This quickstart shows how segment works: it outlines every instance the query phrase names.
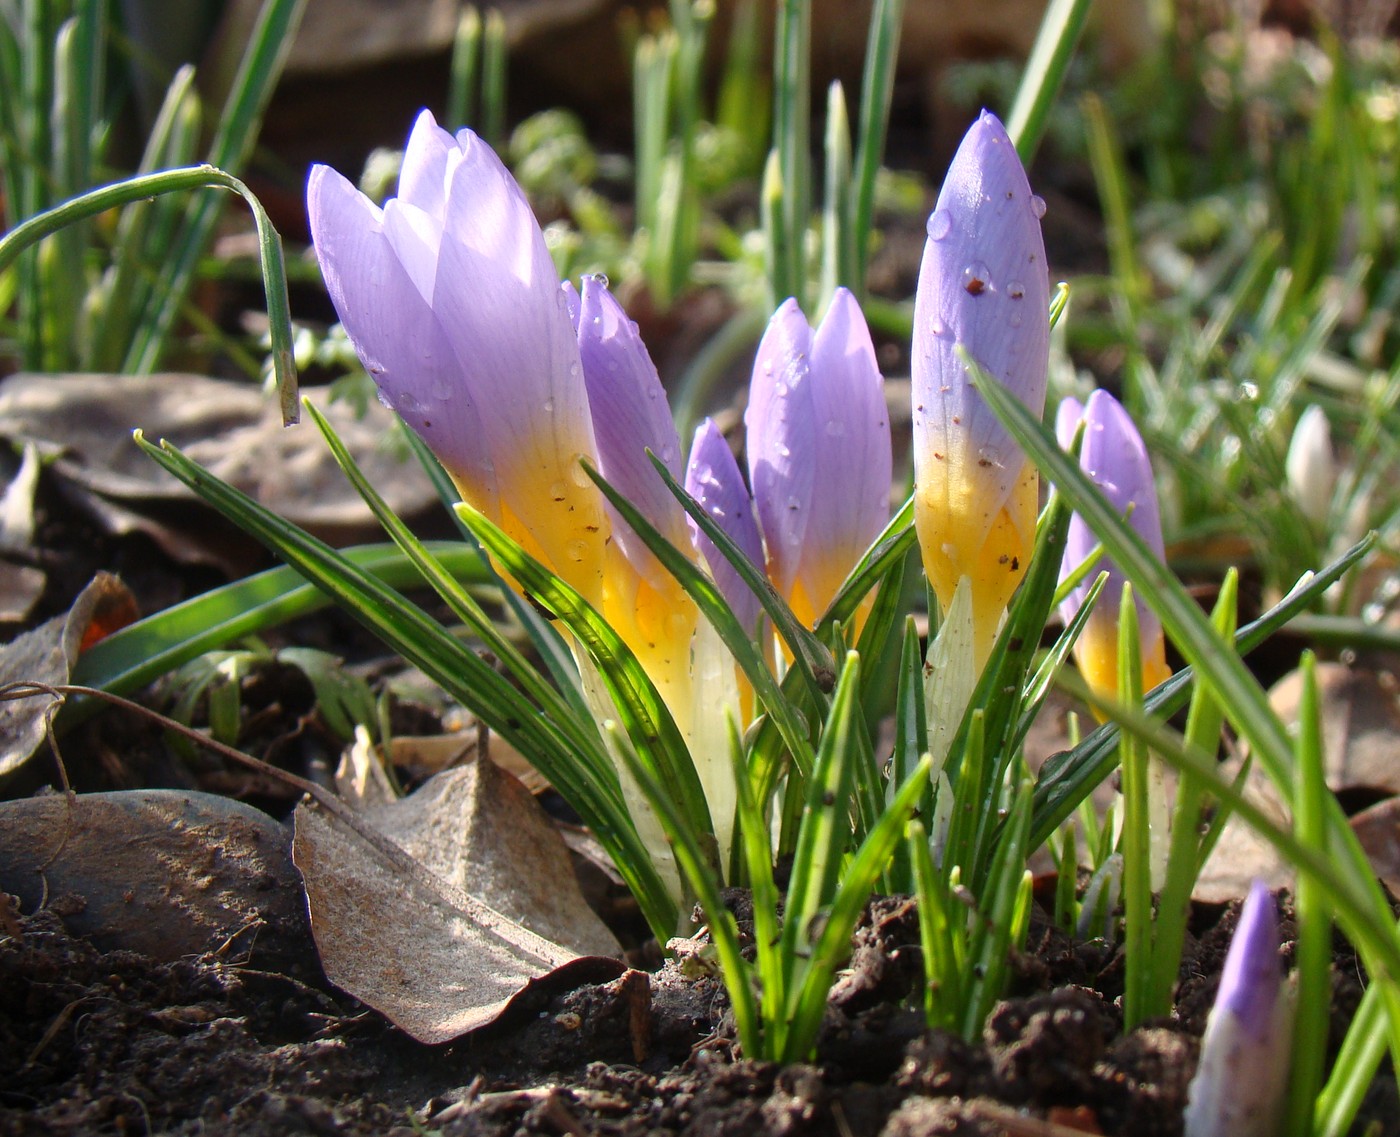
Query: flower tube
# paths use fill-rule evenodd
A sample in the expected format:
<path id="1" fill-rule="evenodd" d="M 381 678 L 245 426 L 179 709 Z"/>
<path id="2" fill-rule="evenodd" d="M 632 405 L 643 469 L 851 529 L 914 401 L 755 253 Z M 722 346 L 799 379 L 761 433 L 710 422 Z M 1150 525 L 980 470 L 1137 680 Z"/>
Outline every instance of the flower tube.
<path id="1" fill-rule="evenodd" d="M 1082 469 L 1159 558 L 1164 558 L 1164 547 L 1152 466 L 1144 444 L 1130 416 L 1112 395 L 1098 388 L 1083 406 L 1070 397 L 1062 401 L 1056 416 L 1056 433 L 1062 447 L 1069 448 L 1081 420 L 1085 424 L 1079 460 Z M 1069 595 L 1060 610 L 1067 623 L 1076 614 L 1099 573 L 1106 570 L 1109 575 L 1074 649 L 1076 661 L 1092 691 L 1107 699 L 1118 697 L 1119 616 L 1125 577 L 1109 558 L 1102 557 Z M 1151 689 L 1171 676 L 1166 660 L 1164 637 L 1160 620 L 1140 595 L 1135 595 L 1141 649 L 1144 688 Z M 1097 537 L 1076 513 L 1071 519 L 1061 572 L 1062 579 L 1080 566 L 1099 544 Z"/>
<path id="2" fill-rule="evenodd" d="M 315 165 L 308 181 L 308 210 L 313 243 L 332 302 L 380 396 L 430 446 L 465 499 L 594 603 L 601 603 L 609 522 L 600 494 L 578 465 L 580 457 L 596 458 L 596 449 L 577 341 L 554 266 L 524 194 L 491 149 L 468 129 L 451 136 L 425 111 L 417 119 L 406 149 L 397 194 L 380 209 L 329 166 Z"/>
<path id="3" fill-rule="evenodd" d="M 1276 1133 L 1287 1081 L 1291 1036 L 1290 1009 L 1282 983 L 1277 918 L 1273 897 L 1262 883 L 1255 880 L 1244 902 L 1220 977 L 1219 989 L 1206 1025 L 1198 1068 L 1189 1088 L 1184 1120 L 1186 1137 L 1269 1137 Z"/>
<path id="4" fill-rule="evenodd" d="M 1013 144 L 999 120 L 985 110 L 964 138 L 950 166 L 929 223 L 915 300 L 912 371 L 916 525 L 926 573 L 945 613 L 960 579 L 967 577 L 971 590 L 974 654 L 979 669 L 988 656 L 1002 614 L 1026 568 L 1033 545 L 1038 503 L 1038 474 L 972 386 L 960 349 L 1038 415 L 1043 408 L 1047 378 L 1049 282 L 1040 224 L 1044 203 L 1033 195 Z"/>
<path id="5" fill-rule="evenodd" d="M 814 627 L 847 575 L 887 522 L 892 461 L 889 425 L 883 387 L 867 325 L 853 294 L 839 288 L 815 333 L 795 300 L 787 300 L 771 319 L 756 355 L 746 419 L 746 447 L 755 507 L 765 544 L 768 576 L 801 622 Z"/>
<path id="6" fill-rule="evenodd" d="M 706 418 L 695 431 L 686 472 L 685 487 L 756 567 L 765 564 L 762 542 L 755 518 L 753 503 L 732 450 L 713 420 Z M 717 587 L 743 626 L 751 631 L 757 627 L 761 606 L 758 599 L 712 542 L 696 529 L 696 541 Z"/>

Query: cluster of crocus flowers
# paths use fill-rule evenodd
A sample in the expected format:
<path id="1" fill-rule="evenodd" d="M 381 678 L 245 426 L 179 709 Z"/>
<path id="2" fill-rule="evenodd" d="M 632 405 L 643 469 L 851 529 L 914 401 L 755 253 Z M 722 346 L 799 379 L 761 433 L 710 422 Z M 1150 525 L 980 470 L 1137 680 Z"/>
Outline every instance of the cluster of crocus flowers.
<path id="1" fill-rule="evenodd" d="M 1220 977 L 1219 990 L 1206 1024 L 1197 1071 L 1189 1087 L 1184 1131 L 1187 1137 L 1269 1137 L 1276 1133 L 1285 1093 L 1292 1040 L 1290 1007 L 1279 957 L 1279 934 L 1274 899 L 1263 884 L 1255 880 L 1244 902 Z"/>
<path id="2" fill-rule="evenodd" d="M 978 671 L 986 660 L 1005 608 L 1025 572 L 1033 545 L 1038 506 L 1038 473 L 969 381 L 968 358 L 1039 416 L 1043 408 L 1047 380 L 1049 339 L 1049 279 L 1040 225 L 1045 205 L 1031 192 L 1024 168 L 1002 123 L 985 111 L 964 138 L 949 169 L 928 225 L 915 303 L 912 368 L 916 524 L 926 573 L 945 613 L 961 580 L 967 580 L 971 593 L 973 652 Z"/>
<path id="3" fill-rule="evenodd" d="M 751 503 L 733 456 L 711 422 L 701 423 L 693 447 L 686 486 L 767 576 L 801 623 L 812 628 L 887 520 L 892 468 L 890 432 L 882 380 L 867 324 L 853 294 L 837 288 L 819 325 L 813 329 L 796 301 L 789 298 L 772 317 L 757 351 L 749 391 L 745 440 Z M 727 599 L 748 628 L 758 615 L 755 598 L 706 541 L 701 546 Z"/>
<path id="4" fill-rule="evenodd" d="M 1153 471 L 1146 447 L 1129 414 L 1109 392 L 1097 388 L 1083 405 L 1071 397 L 1061 401 L 1056 418 L 1056 435 L 1062 447 L 1069 449 L 1082 424 L 1083 429 L 1079 459 L 1081 468 L 1158 558 L 1164 558 L 1164 546 Z M 1067 623 L 1079 610 L 1099 574 L 1106 571 L 1106 580 L 1074 649 L 1076 663 L 1093 693 L 1108 700 L 1119 697 L 1119 625 L 1125 577 L 1108 557 L 1100 557 L 1063 602 L 1062 614 Z M 1161 622 L 1141 596 L 1134 596 L 1141 650 L 1143 687 L 1149 690 L 1170 677 Z M 1077 513 L 1071 520 L 1061 572 L 1062 579 L 1079 569 L 1098 546 L 1097 538 Z"/>

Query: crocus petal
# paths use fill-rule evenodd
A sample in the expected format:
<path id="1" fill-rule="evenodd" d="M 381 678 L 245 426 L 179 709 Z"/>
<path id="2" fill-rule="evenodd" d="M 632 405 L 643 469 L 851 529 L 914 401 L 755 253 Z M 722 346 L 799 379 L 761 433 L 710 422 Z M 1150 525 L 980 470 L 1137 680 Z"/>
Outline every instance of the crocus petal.
<path id="1" fill-rule="evenodd" d="M 416 431 L 450 471 L 464 497 L 490 517 L 501 520 L 496 477 L 473 391 L 461 385 L 459 363 L 449 336 L 399 260 L 384 233 L 382 212 L 335 170 L 319 165 L 312 168 L 308 185 L 308 210 L 311 232 L 329 295 L 364 367 L 378 384 L 381 399 Z"/>
<path id="2" fill-rule="evenodd" d="M 1049 281 L 1039 221 L 1044 206 L 1032 194 L 1024 171 L 1002 123 L 985 111 L 965 137 L 951 165 L 931 217 L 916 295 L 912 369 L 916 520 L 926 571 L 945 609 L 961 575 L 972 578 L 974 619 L 982 658 L 989 651 L 997 620 L 1024 572 L 1033 543 L 1037 498 L 1037 474 L 972 386 L 958 354 L 959 347 L 1038 415 L 1043 407 L 1047 373 Z"/>
<path id="3" fill-rule="evenodd" d="M 812 502 L 799 570 L 803 590 L 818 614 L 830 604 L 838 588 L 887 522 L 892 471 L 890 431 L 883 385 L 868 327 L 854 295 L 839 287 L 813 338 L 809 383 L 814 433 L 806 444 L 816 455 Z"/>
<path id="4" fill-rule="evenodd" d="M 714 422 L 707 417 L 695 431 L 686 472 L 685 487 L 756 567 L 764 564 L 762 542 L 754 515 L 752 502 L 731 448 Z M 761 609 L 758 599 L 715 545 L 696 528 L 696 541 L 719 591 L 746 629 L 755 629 Z"/>
<path id="5" fill-rule="evenodd" d="M 811 364 L 812 331 L 795 299 L 786 300 L 771 318 L 756 354 L 745 418 L 747 460 L 754 501 L 767 552 L 768 577 L 785 597 L 791 595 L 810 518 L 818 455 L 813 440 L 817 437 L 811 398 L 805 388 Z"/>
<path id="6" fill-rule="evenodd" d="M 585 277 L 578 305 L 577 336 L 596 441 L 600 473 L 673 544 L 687 552 L 692 545 L 684 511 L 663 482 L 645 452 L 652 451 L 678 479 L 681 473 L 679 438 L 659 376 L 634 324 L 600 278 Z M 672 579 L 635 533 L 614 515 L 613 534 L 630 563 L 657 588 L 668 587 Z"/>
<path id="7" fill-rule="evenodd" d="M 1255 880 L 1242 907 L 1222 972 L 1217 997 L 1207 1022 L 1197 1071 L 1189 1088 L 1184 1130 L 1187 1137 L 1268 1137 L 1276 1132 L 1287 1083 L 1287 1063 L 1292 1040 L 1290 1007 L 1282 989 L 1282 971 L 1278 957 L 1279 937 L 1274 901 L 1267 888 Z"/>
<path id="8" fill-rule="evenodd" d="M 1289 490 L 1304 516 L 1320 529 L 1325 530 L 1331 513 L 1331 501 L 1336 479 L 1336 463 L 1327 416 L 1320 406 L 1312 403 L 1299 416 L 1286 456 L 1285 465 L 1286 480 Z"/>
<path id="9" fill-rule="evenodd" d="M 1165 556 L 1154 476 L 1145 444 L 1125 408 L 1107 391 L 1095 390 L 1077 416 L 1073 411 L 1077 404 L 1067 399 L 1057 415 L 1057 435 L 1063 444 L 1072 437 L 1080 419 L 1085 424 L 1080 454 L 1080 466 L 1116 509 L 1127 516 L 1130 526 L 1161 559 Z M 1066 599 L 1061 614 L 1067 621 L 1077 612 L 1099 572 L 1108 571 L 1108 577 L 1074 652 L 1089 686 L 1103 695 L 1117 695 L 1118 620 L 1125 577 L 1109 558 L 1102 557 Z M 1169 677 L 1160 620 L 1140 595 L 1135 595 L 1143 662 L 1143 683 L 1150 689 Z M 1062 578 L 1084 562 L 1098 544 L 1097 538 L 1077 514 L 1071 520 L 1061 573 Z"/>
<path id="10" fill-rule="evenodd" d="M 424 111 L 411 135 L 400 194 L 380 212 L 331 172 L 318 167 L 308 188 L 313 237 L 337 311 L 385 397 L 436 453 L 466 499 L 501 523 L 507 532 L 589 598 L 600 598 L 609 526 L 600 495 L 578 466 L 580 457 L 594 458 L 595 449 L 576 338 L 543 237 L 523 194 L 494 153 L 470 131 L 447 136 Z"/>

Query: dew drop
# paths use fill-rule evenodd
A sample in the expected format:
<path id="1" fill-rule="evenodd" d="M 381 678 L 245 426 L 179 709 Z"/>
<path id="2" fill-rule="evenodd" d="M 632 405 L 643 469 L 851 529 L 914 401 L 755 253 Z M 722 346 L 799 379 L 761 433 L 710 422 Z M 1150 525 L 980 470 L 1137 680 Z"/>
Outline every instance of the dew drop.
<path id="1" fill-rule="evenodd" d="M 1259 388 L 1254 382 L 1243 382 L 1238 389 L 1238 397 L 1240 402 L 1251 402 L 1257 400 L 1259 396 Z"/>
<path id="2" fill-rule="evenodd" d="M 951 560 L 956 561 L 958 558 L 958 549 L 956 545 L 950 542 L 946 542 L 941 545 L 941 550 L 944 556 Z"/>
<path id="3" fill-rule="evenodd" d="M 970 295 L 979 296 L 986 292 L 990 286 L 990 271 L 985 263 L 978 261 L 970 264 L 964 268 L 962 275 L 962 283 L 964 288 Z"/>
<path id="4" fill-rule="evenodd" d="M 775 451 L 778 456 L 782 458 L 789 457 L 791 453 L 790 448 L 784 444 L 779 443 L 775 448 Z"/>
<path id="5" fill-rule="evenodd" d="M 1013 310 L 1009 318 L 1009 325 L 1013 328 L 1019 328 L 1022 323 L 1022 316 L 1020 312 Z"/>
<path id="6" fill-rule="evenodd" d="M 1009 298 L 1013 300 L 1019 300 L 1023 298 L 1025 294 L 1025 287 L 1023 283 L 1019 281 L 1011 281 L 1006 288 L 1006 292 Z"/>
<path id="7" fill-rule="evenodd" d="M 566 547 L 566 554 L 573 562 L 578 563 L 582 562 L 585 558 L 588 552 L 588 546 L 586 542 L 582 540 L 569 541 Z"/>
<path id="8" fill-rule="evenodd" d="M 542 405 L 542 409 L 545 414 L 552 414 L 554 410 L 554 400 L 551 398 L 547 398 Z"/>
<path id="9" fill-rule="evenodd" d="M 598 272 L 591 275 L 590 279 L 604 288 L 609 288 L 609 277 L 604 273 Z"/>
<path id="10" fill-rule="evenodd" d="M 555 502 L 562 502 L 566 500 L 568 495 L 568 487 L 562 480 L 552 483 L 549 489 L 549 495 L 551 500 Z"/>
<path id="11" fill-rule="evenodd" d="M 825 425 L 825 433 L 831 437 L 839 437 L 844 435 L 844 424 L 838 419 L 829 419 Z"/>
<path id="12" fill-rule="evenodd" d="M 949 235 L 952 225 L 951 215 L 947 209 L 937 209 L 929 217 L 926 228 L 928 237 L 933 240 L 940 241 L 944 239 Z"/>
<path id="13" fill-rule="evenodd" d="M 593 486 L 593 482 L 589 477 L 582 464 L 586 456 L 579 453 L 572 455 L 568 463 L 571 479 L 576 486 L 586 489 Z"/>
<path id="14" fill-rule="evenodd" d="M 1032 194 L 1030 201 L 1032 213 L 1038 219 L 1044 218 L 1047 208 L 1045 200 L 1039 195 Z"/>

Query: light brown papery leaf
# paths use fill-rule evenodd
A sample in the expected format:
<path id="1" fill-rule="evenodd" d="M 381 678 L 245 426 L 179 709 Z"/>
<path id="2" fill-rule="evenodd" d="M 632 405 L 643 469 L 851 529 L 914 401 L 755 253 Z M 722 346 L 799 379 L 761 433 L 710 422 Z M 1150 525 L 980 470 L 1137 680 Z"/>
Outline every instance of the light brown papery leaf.
<path id="1" fill-rule="evenodd" d="M 116 609 L 135 610 L 129 590 L 115 576 L 100 572 L 79 595 L 67 614 L 55 617 L 0 648 L 0 687 L 15 683 L 33 683 L 54 686 L 68 683 L 72 667 L 94 624 L 100 621 L 104 612 Z M 45 716 L 52 701 L 43 695 L 0 702 L 0 779 L 14 771 L 32 756 L 44 740 L 46 732 Z"/>
<path id="2" fill-rule="evenodd" d="M 1377 875 L 1393 896 L 1400 897 L 1400 797 L 1391 797 L 1367 808 L 1351 818 L 1351 826 Z"/>
<path id="3" fill-rule="evenodd" d="M 304 879 L 314 935 L 328 979 L 381 1013 L 416 1040 L 430 1044 L 445 1042 L 495 1021 L 535 982 L 582 964 L 610 979 L 626 969 L 622 962 L 581 957 L 506 918 L 431 871 L 396 844 L 350 814 L 334 814 L 312 801 L 296 808 L 293 860 Z"/>

